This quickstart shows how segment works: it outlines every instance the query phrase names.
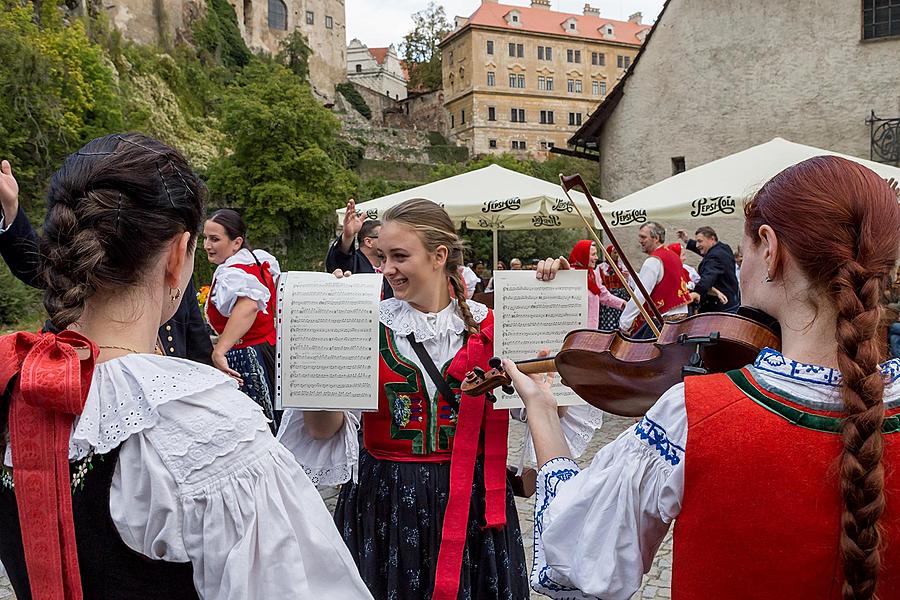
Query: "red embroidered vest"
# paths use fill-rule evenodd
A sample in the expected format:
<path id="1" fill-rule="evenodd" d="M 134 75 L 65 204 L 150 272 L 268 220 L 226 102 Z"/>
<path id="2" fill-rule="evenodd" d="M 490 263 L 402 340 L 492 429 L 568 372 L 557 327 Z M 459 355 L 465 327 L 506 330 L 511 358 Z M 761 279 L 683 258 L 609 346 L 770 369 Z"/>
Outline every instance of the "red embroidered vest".
<path id="1" fill-rule="evenodd" d="M 793 400 L 764 390 L 745 369 L 724 374 L 686 378 L 685 387 L 688 427 L 682 510 L 675 524 L 672 598 L 678 600 L 790 598 L 794 600 L 840 600 L 843 579 L 839 540 L 842 501 L 839 489 L 839 457 L 842 451 L 840 413 L 813 410 Z M 885 494 L 888 504 L 880 522 L 885 531 L 878 591 L 882 598 L 894 597 L 900 586 L 900 478 L 892 467 L 900 463 L 900 408 L 888 410 L 884 431 Z"/>
<path id="2" fill-rule="evenodd" d="M 649 255 L 656 257 L 663 263 L 663 277 L 650 293 L 651 299 L 663 316 L 669 311 L 691 302 L 691 296 L 683 276 L 684 270 L 680 257 L 666 247 L 662 246 Z M 639 313 L 634 322 L 631 331 L 636 332 L 644 323 L 643 317 Z"/>
<path id="3" fill-rule="evenodd" d="M 236 268 L 246 272 L 257 278 L 270 291 L 270 298 L 267 304 L 267 312 L 258 311 L 254 322 L 238 343 L 233 346 L 234 349 L 244 348 L 264 343 L 268 343 L 274 346 L 277 340 L 274 318 L 276 307 L 276 285 L 270 271 L 268 262 L 264 262 L 260 265 L 252 264 L 238 264 L 232 265 L 227 268 Z M 221 334 L 228 322 L 228 318 L 221 314 L 212 301 L 212 296 L 215 289 L 215 281 L 213 281 L 206 308 L 208 322 L 217 333 Z"/>
<path id="4" fill-rule="evenodd" d="M 379 383 L 379 407 L 377 412 L 365 412 L 362 416 L 364 445 L 369 453 L 381 460 L 423 462 L 445 462 L 450 461 L 458 415 L 437 391 L 434 398 L 429 398 L 425 383 L 428 374 L 422 371 L 410 360 L 397 352 L 394 332 L 381 324 L 380 330 Z M 459 394 L 461 381 L 466 371 L 452 368 L 455 362 L 465 361 L 467 349 L 465 343 L 454 359 L 443 365 L 437 365 L 455 394 Z M 480 325 L 485 329 L 493 326 L 493 312 L 489 313 Z M 479 454 L 483 448 L 483 440 L 479 440 Z M 493 345 L 488 344 L 489 356 Z"/>

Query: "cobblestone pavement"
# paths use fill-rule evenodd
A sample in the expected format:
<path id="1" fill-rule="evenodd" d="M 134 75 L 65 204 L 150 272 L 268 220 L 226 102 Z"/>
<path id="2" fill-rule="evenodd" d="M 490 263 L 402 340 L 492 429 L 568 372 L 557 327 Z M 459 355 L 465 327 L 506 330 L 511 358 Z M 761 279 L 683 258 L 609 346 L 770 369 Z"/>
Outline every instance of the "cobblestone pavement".
<path id="1" fill-rule="evenodd" d="M 633 596 L 633 600 L 648 600 L 667 599 L 671 597 L 672 542 L 670 533 L 662 545 L 649 572 L 645 576 L 641 589 Z M 590 462 L 597 450 L 614 439 L 625 429 L 635 422 L 631 419 L 607 416 L 604 425 L 594 438 L 586 453 L 578 462 L 583 466 Z M 520 499 L 517 502 L 521 527 L 527 556 L 530 564 L 532 555 L 533 499 Z M 521 423 L 512 422 L 510 429 L 510 451 L 511 463 L 517 457 L 521 446 L 525 429 Z M 0 565 L 0 600 L 16 600 L 9 582 Z M 322 489 L 322 495 L 331 511 L 333 510 L 337 494 L 337 488 Z M 531 599 L 541 599 L 546 597 L 532 592 Z"/>

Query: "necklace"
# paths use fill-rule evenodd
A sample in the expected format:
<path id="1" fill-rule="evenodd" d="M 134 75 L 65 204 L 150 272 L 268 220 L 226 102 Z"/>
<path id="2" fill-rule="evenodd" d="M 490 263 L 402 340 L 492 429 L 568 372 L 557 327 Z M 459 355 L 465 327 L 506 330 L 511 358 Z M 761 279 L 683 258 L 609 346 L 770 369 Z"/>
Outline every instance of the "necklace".
<path id="1" fill-rule="evenodd" d="M 131 348 L 122 346 L 110 345 L 98 345 L 99 348 L 104 349 L 116 349 L 128 351 L 134 353 L 142 353 L 141 351 Z"/>

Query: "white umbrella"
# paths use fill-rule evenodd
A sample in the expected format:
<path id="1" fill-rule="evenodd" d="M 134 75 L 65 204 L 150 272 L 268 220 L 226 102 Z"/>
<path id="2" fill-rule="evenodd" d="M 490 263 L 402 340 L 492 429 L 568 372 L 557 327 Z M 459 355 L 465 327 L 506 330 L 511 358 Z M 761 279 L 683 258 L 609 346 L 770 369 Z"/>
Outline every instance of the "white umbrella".
<path id="1" fill-rule="evenodd" d="M 494 267 L 497 260 L 497 231 L 502 230 L 536 230 L 584 227 L 584 223 L 559 185 L 495 165 L 486 167 L 368 201 L 357 205 L 357 210 L 364 213 L 371 219 L 381 218 L 387 209 L 405 200 L 413 198 L 425 198 L 440 204 L 447 212 L 456 226 L 465 225 L 470 229 L 492 230 L 494 234 Z M 590 206 L 582 193 L 569 192 L 578 207 L 591 223 L 595 223 Z M 342 223 L 346 208 L 336 210 L 338 223 Z M 609 203 L 597 200 L 601 207 Z"/>
<path id="2" fill-rule="evenodd" d="M 716 216 L 741 215 L 743 199 L 751 196 L 767 181 L 784 169 L 814 156 L 827 155 L 839 156 L 863 164 L 883 177 L 900 179 L 900 168 L 791 142 L 780 137 L 767 142 L 680 173 L 601 207 L 601 211 L 612 227 L 639 224 L 650 220 L 659 221 Z"/>

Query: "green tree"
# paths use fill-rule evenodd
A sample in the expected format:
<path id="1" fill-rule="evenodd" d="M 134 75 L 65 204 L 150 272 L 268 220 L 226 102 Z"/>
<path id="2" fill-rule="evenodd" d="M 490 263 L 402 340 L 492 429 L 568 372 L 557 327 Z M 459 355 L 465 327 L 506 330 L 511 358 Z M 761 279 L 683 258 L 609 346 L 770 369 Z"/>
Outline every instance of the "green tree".
<path id="1" fill-rule="evenodd" d="M 406 63 L 409 74 L 408 86 L 414 89 L 420 87 L 431 90 L 441 88 L 442 84 L 441 63 L 441 53 L 438 45 L 443 38 L 451 29 L 443 7 L 435 4 L 432 0 L 426 8 L 413 14 L 414 27 L 404 38 L 401 47 L 401 52 Z"/>
<path id="2" fill-rule="evenodd" d="M 225 92 L 221 107 L 221 128 L 226 136 L 228 149 L 222 148 L 222 157 L 210 167 L 208 181 L 213 203 L 232 205 L 242 208 L 255 240 L 288 245 L 308 232 L 322 227 L 326 218 L 333 220 L 332 210 L 343 204 L 356 188 L 357 179 L 354 173 L 346 168 L 350 148 L 338 141 L 339 122 L 329 111 L 316 102 L 309 86 L 284 66 L 275 62 L 255 59 L 245 68 Z"/>
<path id="3" fill-rule="evenodd" d="M 292 34 L 283 40 L 280 46 L 280 51 L 277 58 L 284 64 L 296 75 L 304 80 L 308 79 L 309 71 L 308 62 L 309 58 L 312 54 L 312 50 L 308 44 L 306 37 L 299 30 L 295 30 Z"/>

